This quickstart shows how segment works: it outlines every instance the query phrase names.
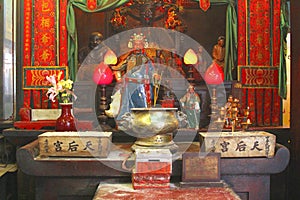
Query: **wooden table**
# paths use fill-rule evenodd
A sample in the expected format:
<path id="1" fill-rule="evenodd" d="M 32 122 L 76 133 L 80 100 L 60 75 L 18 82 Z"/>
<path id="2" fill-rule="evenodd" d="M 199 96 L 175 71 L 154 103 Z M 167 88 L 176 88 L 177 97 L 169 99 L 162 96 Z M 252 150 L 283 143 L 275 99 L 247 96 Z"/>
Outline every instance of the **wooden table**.
<path id="1" fill-rule="evenodd" d="M 131 144 L 115 144 L 108 157 L 103 159 L 89 158 L 39 158 L 38 147 L 38 142 L 37 140 L 18 149 L 17 154 L 17 160 L 19 168 L 26 174 L 35 177 L 36 185 L 35 195 L 36 199 L 56 199 L 64 197 L 75 199 L 91 199 L 95 192 L 99 183 L 110 181 L 114 183 L 129 182 L 132 174 L 122 168 L 122 164 L 124 160 L 131 152 L 130 148 Z M 222 158 L 220 163 L 221 175 L 221 179 L 225 181 L 242 199 L 261 200 L 270 199 L 270 175 L 282 172 L 288 164 L 290 155 L 287 148 L 277 143 L 275 156 L 272 158 Z M 182 167 L 182 160 L 178 159 L 173 162 L 171 182 L 177 182 L 181 181 Z M 199 151 L 199 143 L 193 143 L 186 151 Z M 134 164 L 134 160 L 130 159 L 125 165 L 129 167 Z M 182 143 L 178 143 L 181 152 L 184 148 L 186 144 Z"/>
<path id="2" fill-rule="evenodd" d="M 10 142 L 16 146 L 17 148 L 29 143 L 37 139 L 39 134 L 50 131 L 54 131 L 55 130 L 45 129 L 36 130 L 24 129 L 17 129 L 12 127 L 10 128 L 4 129 L 2 132 L 3 136 Z"/>

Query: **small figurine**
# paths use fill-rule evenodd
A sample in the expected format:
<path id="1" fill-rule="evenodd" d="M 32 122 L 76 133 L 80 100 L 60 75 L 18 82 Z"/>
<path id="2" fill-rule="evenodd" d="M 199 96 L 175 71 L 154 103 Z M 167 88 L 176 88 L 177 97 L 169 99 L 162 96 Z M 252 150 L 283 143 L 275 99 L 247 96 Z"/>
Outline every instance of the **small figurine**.
<path id="1" fill-rule="evenodd" d="M 180 100 L 181 104 L 183 108 L 183 112 L 187 115 L 188 127 L 190 128 L 199 129 L 200 115 L 201 110 L 200 105 L 201 102 L 200 97 L 195 91 L 195 90 L 194 86 L 190 85 L 188 88 L 187 92 Z"/>
<path id="2" fill-rule="evenodd" d="M 213 61 L 217 63 L 219 65 L 224 69 L 225 55 L 225 38 L 224 36 L 220 36 L 218 39 L 216 46 L 215 44 L 213 48 L 212 55 Z"/>

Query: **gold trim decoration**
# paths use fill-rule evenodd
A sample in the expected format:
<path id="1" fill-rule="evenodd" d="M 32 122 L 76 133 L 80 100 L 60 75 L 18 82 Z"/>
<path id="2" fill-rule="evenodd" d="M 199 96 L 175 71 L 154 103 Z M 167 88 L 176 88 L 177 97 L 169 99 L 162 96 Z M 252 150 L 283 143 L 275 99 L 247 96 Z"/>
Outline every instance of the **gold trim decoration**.
<path id="1" fill-rule="evenodd" d="M 242 88 L 278 88 L 278 74 L 279 76 L 278 66 L 252 66 L 249 65 L 245 66 L 238 66 L 238 81 L 242 84 Z"/>
<path id="2" fill-rule="evenodd" d="M 66 66 L 23 66 L 22 77 L 22 86 L 24 90 L 29 89 L 47 89 L 51 86 L 50 83 L 46 80 L 46 76 L 57 75 L 61 72 L 62 72 L 62 79 L 66 78 L 67 80 L 68 78 L 68 67 Z"/>

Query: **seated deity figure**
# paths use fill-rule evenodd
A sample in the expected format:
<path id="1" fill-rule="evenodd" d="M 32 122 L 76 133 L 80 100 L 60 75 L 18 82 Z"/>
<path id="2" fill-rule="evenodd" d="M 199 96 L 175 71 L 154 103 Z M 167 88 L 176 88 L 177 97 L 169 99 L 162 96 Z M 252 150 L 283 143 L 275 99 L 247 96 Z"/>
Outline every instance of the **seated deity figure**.
<path id="1" fill-rule="evenodd" d="M 91 62 L 92 62 L 96 63 L 99 59 L 97 53 L 90 55 L 89 54 L 93 51 L 91 50 L 97 49 L 98 45 L 100 45 L 104 39 L 102 34 L 99 32 L 92 32 L 89 37 L 89 40 L 88 45 L 80 49 L 78 53 L 78 68 L 83 63 L 86 58 L 91 60 L 92 61 L 87 61 L 87 63 L 92 64 Z M 96 56 L 98 57 L 93 57 Z M 88 54 L 89 56 L 88 58 Z"/>
<path id="2" fill-rule="evenodd" d="M 201 108 L 200 107 L 201 100 L 199 95 L 195 92 L 195 89 L 193 85 L 190 85 L 187 90 L 187 92 L 180 100 L 181 105 L 183 109 L 183 112 L 187 115 L 188 127 L 189 128 L 199 129 L 200 117 Z"/>
<path id="3" fill-rule="evenodd" d="M 112 67 L 115 73 L 118 84 L 120 88 L 121 95 L 121 99 L 119 111 L 117 117 L 116 115 L 117 120 L 120 120 L 122 116 L 132 108 L 144 108 L 151 107 L 152 102 L 153 98 L 153 90 L 152 92 L 153 83 L 156 83 L 160 76 L 156 71 L 154 66 L 150 58 L 145 53 L 144 49 L 148 47 L 148 43 L 146 37 L 142 34 L 134 34 L 131 38 L 128 44 L 128 47 L 133 49 L 130 53 L 125 56 L 128 56 L 117 65 Z"/>

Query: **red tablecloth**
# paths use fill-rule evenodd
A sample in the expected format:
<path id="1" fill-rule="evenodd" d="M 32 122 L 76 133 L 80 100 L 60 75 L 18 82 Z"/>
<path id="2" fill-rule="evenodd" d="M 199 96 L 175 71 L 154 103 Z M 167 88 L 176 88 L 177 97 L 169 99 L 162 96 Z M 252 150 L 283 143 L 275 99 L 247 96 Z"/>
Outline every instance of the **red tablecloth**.
<path id="1" fill-rule="evenodd" d="M 227 187 L 210 187 L 188 188 L 181 188 L 172 186 L 168 189 L 142 189 L 134 190 L 131 184 L 109 184 L 101 183 L 98 188 L 94 196 L 94 200 L 103 200 L 101 199 L 110 200 L 158 200 L 162 199 L 163 200 L 193 200 L 197 199 L 206 200 L 240 200 L 239 195 L 235 194 L 233 190 Z"/>

